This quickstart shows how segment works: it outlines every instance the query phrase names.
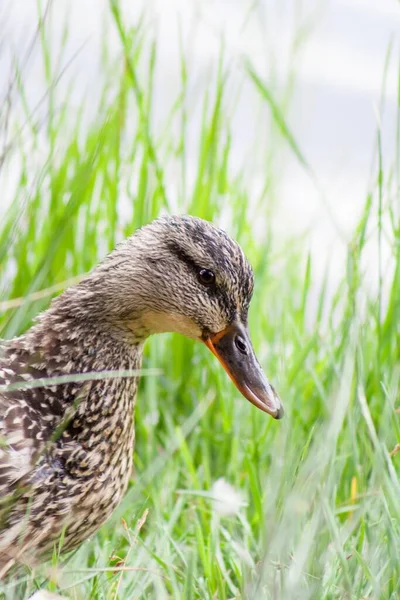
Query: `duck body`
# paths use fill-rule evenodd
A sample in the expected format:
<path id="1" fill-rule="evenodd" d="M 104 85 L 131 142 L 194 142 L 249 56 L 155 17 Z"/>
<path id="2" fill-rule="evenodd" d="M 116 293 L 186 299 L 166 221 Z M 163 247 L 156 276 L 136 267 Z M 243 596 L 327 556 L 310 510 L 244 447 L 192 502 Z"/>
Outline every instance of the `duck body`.
<path id="1" fill-rule="evenodd" d="M 125 493 L 131 473 L 134 439 L 134 410 L 144 341 L 152 334 L 170 331 L 203 341 L 219 359 L 243 395 L 259 408 L 277 418 L 282 416 L 280 400 L 264 375 L 254 354 L 247 329 L 247 312 L 253 288 L 253 275 L 240 247 L 223 232 L 205 221 L 191 217 L 161 218 L 141 229 L 121 244 L 78 284 L 54 299 L 48 310 L 40 315 L 33 327 L 20 337 L 6 341 L 0 348 L 0 565 L 0 578 L 15 564 L 33 565 L 49 556 L 55 546 L 63 551 L 72 550 L 93 533 L 107 520 Z"/>
<path id="2" fill-rule="evenodd" d="M 12 507 L 5 515 L 0 536 L 0 555 L 3 563 L 13 558 L 14 551 L 32 547 L 36 550 L 32 560 L 51 552 L 54 545 L 63 533 L 63 550 L 72 550 L 104 523 L 119 503 L 128 485 L 132 464 L 134 437 L 134 409 L 138 376 L 125 376 L 92 381 L 72 382 L 35 388 L 19 389 L 0 395 L 1 435 L 10 443 L 0 450 L 0 498 L 11 497 Z M 142 343 L 130 344 L 112 337 L 109 331 L 89 322 L 81 327 L 67 319 L 60 321 L 50 312 L 24 336 L 6 344 L 0 364 L 0 376 L 7 385 L 28 383 L 32 380 L 52 378 L 80 373 L 127 371 L 137 371 L 141 367 Z M 74 334 L 73 346 L 79 348 L 79 353 L 71 352 L 71 330 Z"/>

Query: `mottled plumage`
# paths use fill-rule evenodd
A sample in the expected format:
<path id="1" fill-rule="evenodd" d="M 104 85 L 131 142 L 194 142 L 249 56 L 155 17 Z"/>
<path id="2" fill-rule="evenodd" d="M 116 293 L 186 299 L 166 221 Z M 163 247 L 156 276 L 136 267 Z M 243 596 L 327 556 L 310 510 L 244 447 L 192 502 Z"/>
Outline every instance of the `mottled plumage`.
<path id="1" fill-rule="evenodd" d="M 4 574 L 13 563 L 34 562 L 47 556 L 63 534 L 63 550 L 71 550 L 103 524 L 120 501 L 127 487 L 131 469 L 134 438 L 134 410 L 138 379 L 137 375 L 60 383 L 46 383 L 37 387 L 29 387 L 34 380 L 95 372 L 141 369 L 143 341 L 151 334 L 166 331 L 175 331 L 205 341 L 237 322 L 246 325 L 248 308 L 253 288 L 252 271 L 239 246 L 223 232 L 207 222 L 191 217 L 161 218 L 141 229 L 121 244 L 82 281 L 54 300 L 48 310 L 39 316 L 35 325 L 21 337 L 4 342 L 0 356 L 0 497 L 2 504 L 0 528 L 0 568 Z M 216 280 L 212 286 L 199 283 L 199 272 L 201 268 L 212 270 Z"/>

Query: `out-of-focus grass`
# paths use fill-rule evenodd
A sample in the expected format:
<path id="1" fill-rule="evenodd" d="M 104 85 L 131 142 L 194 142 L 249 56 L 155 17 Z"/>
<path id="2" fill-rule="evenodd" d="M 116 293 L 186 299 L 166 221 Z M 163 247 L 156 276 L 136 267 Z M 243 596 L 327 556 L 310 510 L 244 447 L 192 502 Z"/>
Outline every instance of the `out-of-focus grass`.
<path id="1" fill-rule="evenodd" d="M 18 143 L 20 165 L 17 191 L 0 225 L 1 335 L 8 338 L 24 331 L 38 312 L 45 309 L 56 286 L 90 269 L 118 240 L 171 207 L 220 223 L 241 243 L 255 268 L 256 288 L 250 315 L 250 327 L 259 358 L 284 400 L 286 419 L 275 423 L 243 401 L 206 349 L 178 336 L 164 336 L 148 341 L 144 366 L 162 368 L 163 376 L 142 379 L 137 408 L 135 471 L 126 498 L 112 519 L 68 560 L 55 556 L 52 566 L 2 585 L 4 598 L 24 598 L 40 586 L 82 599 L 185 598 L 273 598 L 324 599 L 397 598 L 400 593 L 400 554 L 398 457 L 389 455 L 399 439 L 398 417 L 400 276 L 398 194 L 398 167 L 384 171 L 378 145 L 376 174 L 349 248 L 345 275 L 333 297 L 326 294 L 326 281 L 321 282 L 317 308 L 310 317 L 313 262 L 295 240 L 279 251 L 269 224 L 269 206 L 265 197 L 274 175 L 266 168 L 264 190 L 254 206 L 246 194 L 246 173 L 234 174 L 229 164 L 232 134 L 228 117 L 226 83 L 229 76 L 223 56 L 203 96 L 203 116 L 198 135 L 198 164 L 193 186 L 189 184 L 185 161 L 190 109 L 185 101 L 189 74 L 183 50 L 181 56 L 181 85 L 163 132 L 155 132 L 152 122 L 153 75 L 157 57 L 157 43 L 148 43 L 141 26 L 129 31 L 124 25 L 117 4 L 112 2 L 110 14 L 118 31 L 124 60 L 103 96 L 96 120 L 83 136 L 79 113 L 73 127 L 66 108 L 55 112 L 51 96 L 43 148 L 28 107 L 26 113 L 31 144 Z M 391 278 L 380 276 L 377 296 L 365 295 L 363 257 L 372 232 L 378 230 L 377 255 L 381 252 L 383 220 L 392 256 Z M 285 120 L 285 111 L 251 66 L 254 94 L 263 94 L 279 135 L 303 158 Z M 246 504 L 226 517 L 214 511 L 209 492 L 220 477 L 242 492 Z M 165 181 L 169 163 L 180 166 L 176 193 L 172 203 Z M 40 34 L 49 88 L 57 75 L 51 71 L 50 50 L 44 31 Z M 263 242 L 254 236 L 253 217 L 266 228 Z M 23 298 L 19 306 L 5 304 L 13 298 Z M 23 80 L 18 81 L 20 98 L 24 98 Z M 381 301 L 383 284 L 389 301 Z"/>

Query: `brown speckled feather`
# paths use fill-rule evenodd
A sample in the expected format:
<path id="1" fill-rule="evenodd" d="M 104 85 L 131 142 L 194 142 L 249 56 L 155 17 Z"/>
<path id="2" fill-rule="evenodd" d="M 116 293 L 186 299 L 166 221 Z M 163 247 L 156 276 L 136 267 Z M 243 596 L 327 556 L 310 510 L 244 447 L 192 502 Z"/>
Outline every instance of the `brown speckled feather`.
<path id="1" fill-rule="evenodd" d="M 140 369 L 143 343 L 150 334 L 173 330 L 198 339 L 207 332 L 220 331 L 237 316 L 245 323 L 253 286 L 252 271 L 239 246 L 224 233 L 205 221 L 189 217 L 174 217 L 157 220 L 124 242 L 80 283 L 63 293 L 23 336 L 5 342 L 0 349 L 0 515 L 0 576 L 15 562 L 34 562 L 49 554 L 64 532 L 63 550 L 71 550 L 95 531 L 111 514 L 123 496 L 130 477 L 134 438 L 134 407 L 137 388 L 137 376 L 43 384 L 34 388 L 31 384 L 39 379 L 96 372 Z M 217 283 L 213 292 L 200 286 L 196 274 L 198 267 L 212 268 Z"/>
<path id="2" fill-rule="evenodd" d="M 0 393 L 1 433 L 3 442 L 0 452 L 0 496 L 3 500 L 10 496 L 12 500 L 10 509 L 7 502 L 2 515 L 0 545 L 3 562 L 12 558 L 15 552 L 33 547 L 35 551 L 32 560 L 49 550 L 65 528 L 64 550 L 71 549 L 85 539 L 106 520 L 120 500 L 126 488 L 131 468 L 134 436 L 133 413 L 137 383 L 136 377 L 128 378 L 124 377 L 104 380 L 21 389 Z M 91 351 L 63 361 L 63 343 L 60 338 L 54 348 L 57 354 L 48 354 L 46 346 L 38 348 L 35 341 L 55 333 L 46 327 L 46 334 L 39 324 L 24 337 L 9 343 L 5 348 L 0 363 L 1 385 L 26 383 L 33 379 L 53 377 L 60 375 L 106 370 L 131 370 L 140 368 L 142 346 L 119 345 L 99 332 L 93 332 Z M 107 356 L 107 362 L 102 362 L 102 356 Z M 86 343 L 82 340 L 82 350 Z"/>

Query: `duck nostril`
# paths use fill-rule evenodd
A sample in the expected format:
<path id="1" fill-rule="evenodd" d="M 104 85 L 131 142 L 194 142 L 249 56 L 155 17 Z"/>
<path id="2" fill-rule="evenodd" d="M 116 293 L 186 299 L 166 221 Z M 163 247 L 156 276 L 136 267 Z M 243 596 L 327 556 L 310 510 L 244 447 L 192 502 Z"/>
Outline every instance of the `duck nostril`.
<path id="1" fill-rule="evenodd" d="M 239 335 L 238 334 L 235 338 L 235 344 L 237 348 L 241 353 L 246 355 L 247 353 L 247 346 L 245 342 L 241 336 Z"/>

